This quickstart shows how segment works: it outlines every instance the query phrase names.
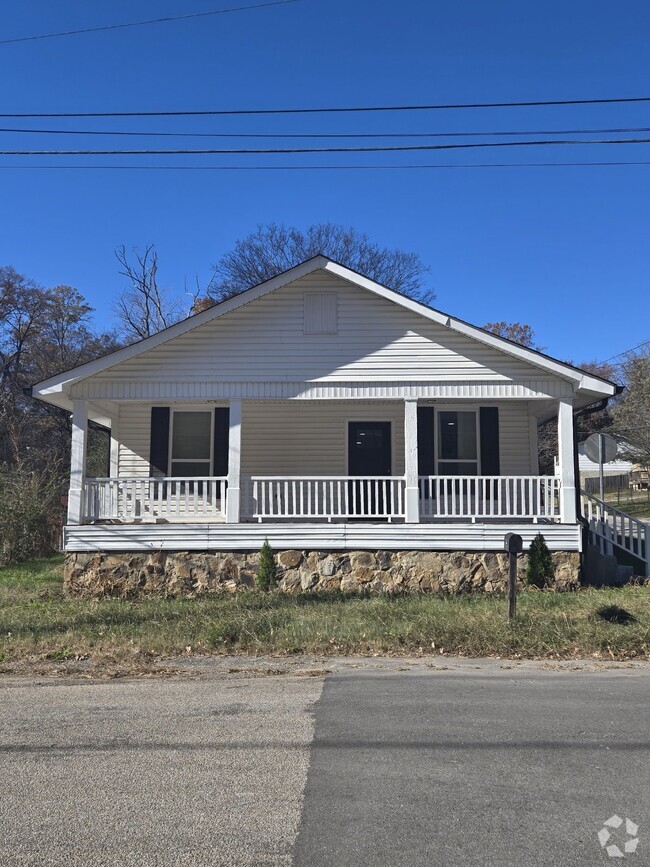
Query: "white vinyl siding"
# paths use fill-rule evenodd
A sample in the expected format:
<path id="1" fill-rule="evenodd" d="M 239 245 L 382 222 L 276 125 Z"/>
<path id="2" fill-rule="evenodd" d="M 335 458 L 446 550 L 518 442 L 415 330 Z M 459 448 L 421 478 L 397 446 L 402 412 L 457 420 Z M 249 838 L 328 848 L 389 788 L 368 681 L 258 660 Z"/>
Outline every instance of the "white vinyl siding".
<path id="1" fill-rule="evenodd" d="M 244 402 L 242 429 L 242 472 L 246 474 L 289 475 L 347 475 L 347 435 L 348 421 L 391 421 L 392 475 L 404 474 L 404 410 L 402 402 L 313 402 Z"/>
<path id="2" fill-rule="evenodd" d="M 347 475 L 347 421 L 391 421 L 393 475 L 404 474 L 404 406 L 402 401 L 244 401 L 242 427 L 242 472 L 249 474 L 282 474 Z M 500 464 L 501 475 L 526 475 L 537 470 L 531 469 L 528 402 L 499 402 Z M 120 407 L 120 427 L 119 476 L 149 476 L 149 460 L 151 405 L 128 403 Z M 458 410 L 478 405 L 457 401 Z"/>
<path id="3" fill-rule="evenodd" d="M 441 325 L 324 272 L 317 272 L 197 328 L 136 358 L 121 363 L 93 377 L 93 382 L 250 382 L 402 382 L 481 381 L 504 382 L 541 378 L 539 369 Z M 303 298 L 313 292 L 336 295 L 337 334 L 304 334 Z"/>

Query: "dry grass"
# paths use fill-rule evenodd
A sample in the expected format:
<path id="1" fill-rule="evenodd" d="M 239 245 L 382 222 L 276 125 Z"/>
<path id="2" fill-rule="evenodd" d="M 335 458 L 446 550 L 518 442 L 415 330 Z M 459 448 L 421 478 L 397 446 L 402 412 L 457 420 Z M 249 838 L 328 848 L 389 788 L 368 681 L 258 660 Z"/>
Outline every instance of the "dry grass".
<path id="1" fill-rule="evenodd" d="M 510 628 L 505 619 L 505 598 L 498 596 L 443 597 L 428 595 L 393 597 L 351 597 L 338 594 L 291 596 L 250 592 L 191 600 L 152 598 L 140 601 L 67 599 L 63 593 L 60 559 L 51 559 L 0 569 L 0 668 L 6 671 L 103 671 L 111 675 L 148 673 L 157 659 L 199 654 L 345 654 L 438 655 L 442 653 L 478 656 L 567 659 L 585 657 L 609 659 L 648 658 L 650 646 L 650 586 L 581 591 L 567 595 L 533 590 L 519 594 L 517 622 Z"/>

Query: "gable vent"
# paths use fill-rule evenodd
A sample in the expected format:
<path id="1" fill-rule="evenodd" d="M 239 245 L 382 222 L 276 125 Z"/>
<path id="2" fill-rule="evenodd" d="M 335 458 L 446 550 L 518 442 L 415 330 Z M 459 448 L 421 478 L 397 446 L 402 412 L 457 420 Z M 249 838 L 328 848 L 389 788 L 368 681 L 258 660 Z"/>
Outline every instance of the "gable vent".
<path id="1" fill-rule="evenodd" d="M 305 293 L 304 298 L 304 334 L 337 334 L 337 298 L 336 293 L 328 292 L 326 293 Z"/>

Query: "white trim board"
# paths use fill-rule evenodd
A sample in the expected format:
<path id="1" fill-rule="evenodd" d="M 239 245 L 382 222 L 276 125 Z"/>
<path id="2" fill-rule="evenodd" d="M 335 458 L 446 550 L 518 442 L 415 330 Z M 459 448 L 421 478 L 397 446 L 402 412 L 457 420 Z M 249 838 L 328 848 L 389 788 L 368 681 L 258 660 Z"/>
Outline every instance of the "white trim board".
<path id="1" fill-rule="evenodd" d="M 581 527 L 576 524 L 465 523 L 415 524 L 407 525 L 343 523 L 293 523 L 189 524 L 72 525 L 64 527 L 64 547 L 67 552 L 111 551 L 116 552 L 143 551 L 258 551 L 266 538 L 275 550 L 291 549 L 308 550 L 352 550 L 503 551 L 505 532 L 514 532 L 522 535 L 525 551 L 536 535 L 542 532 L 551 551 L 581 551 Z"/>

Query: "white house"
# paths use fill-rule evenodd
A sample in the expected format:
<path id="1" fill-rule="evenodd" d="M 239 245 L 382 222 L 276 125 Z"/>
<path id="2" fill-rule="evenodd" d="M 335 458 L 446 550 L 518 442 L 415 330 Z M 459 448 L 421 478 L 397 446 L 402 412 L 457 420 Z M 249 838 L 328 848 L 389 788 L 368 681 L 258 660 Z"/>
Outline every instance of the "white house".
<path id="1" fill-rule="evenodd" d="M 73 423 L 69 509 L 64 538 L 66 552 L 257 551 L 266 537 L 276 550 L 372 550 L 484 552 L 502 550 L 505 530 L 520 532 L 526 546 L 541 528 L 552 551 L 580 552 L 581 542 L 575 472 L 574 414 L 616 393 L 617 385 L 409 299 L 325 257 L 319 255 L 266 282 L 140 342 L 33 386 L 32 396 L 72 411 Z M 88 478 L 85 469 L 88 419 L 111 431 L 110 478 Z M 537 428 L 542 421 L 559 416 L 559 475 L 541 476 L 538 469 Z"/>

